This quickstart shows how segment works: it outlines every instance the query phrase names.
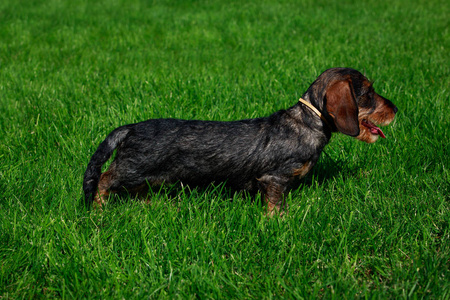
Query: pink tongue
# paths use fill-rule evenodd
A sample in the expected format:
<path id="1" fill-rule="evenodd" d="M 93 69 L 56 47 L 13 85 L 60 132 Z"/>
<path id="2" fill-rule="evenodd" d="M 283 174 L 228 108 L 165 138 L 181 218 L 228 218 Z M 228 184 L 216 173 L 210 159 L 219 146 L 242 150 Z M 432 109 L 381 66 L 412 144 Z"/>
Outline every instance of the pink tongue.
<path id="1" fill-rule="evenodd" d="M 381 136 L 383 138 L 385 138 L 385 136 L 381 129 L 377 127 L 373 128 L 370 128 L 371 133 L 373 134 L 377 134 Z"/>
<path id="2" fill-rule="evenodd" d="M 368 128 L 369 128 L 370 132 L 375 135 L 379 135 L 383 138 L 385 138 L 385 136 L 381 129 L 373 124 L 374 123 L 364 122 L 364 120 L 362 124 Z"/>

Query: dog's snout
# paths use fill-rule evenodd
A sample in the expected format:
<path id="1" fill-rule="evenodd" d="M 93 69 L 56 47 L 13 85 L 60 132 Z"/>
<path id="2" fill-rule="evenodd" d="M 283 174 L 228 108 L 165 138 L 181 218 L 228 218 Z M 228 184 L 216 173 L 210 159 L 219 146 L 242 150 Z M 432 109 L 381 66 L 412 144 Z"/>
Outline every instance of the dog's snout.
<path id="1" fill-rule="evenodd" d="M 395 104 L 394 104 L 389 100 L 383 97 L 382 97 L 389 108 L 391 108 L 395 115 L 397 113 L 398 109 Z"/>

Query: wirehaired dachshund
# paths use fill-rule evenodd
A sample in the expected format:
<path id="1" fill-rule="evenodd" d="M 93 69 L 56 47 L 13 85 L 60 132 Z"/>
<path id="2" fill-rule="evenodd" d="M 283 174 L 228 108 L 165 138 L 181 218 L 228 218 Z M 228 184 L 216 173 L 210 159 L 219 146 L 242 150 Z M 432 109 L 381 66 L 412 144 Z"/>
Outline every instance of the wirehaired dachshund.
<path id="1" fill-rule="evenodd" d="M 373 143 L 380 137 L 385 138 L 383 131 L 377 126 L 385 126 L 393 121 L 397 108 L 392 102 L 376 93 L 370 81 L 358 71 L 348 68 L 333 68 L 325 71 L 313 82 L 298 102 L 288 109 L 278 111 L 267 117 L 226 122 L 170 119 L 154 119 L 122 126 L 112 131 L 99 146 L 91 158 L 84 176 L 83 187 L 86 205 L 90 205 L 94 201 L 101 207 L 111 193 L 127 192 L 133 194 L 138 194 L 150 186 L 179 182 L 194 186 L 203 186 L 213 182 L 224 182 L 233 189 L 261 193 L 270 214 L 282 211 L 285 205 L 283 194 L 292 179 L 305 176 L 315 165 L 325 145 L 329 142 L 332 132 L 340 132 L 368 143 Z M 102 165 L 112 156 L 114 150 L 118 150 L 107 172 L 101 173 Z"/>

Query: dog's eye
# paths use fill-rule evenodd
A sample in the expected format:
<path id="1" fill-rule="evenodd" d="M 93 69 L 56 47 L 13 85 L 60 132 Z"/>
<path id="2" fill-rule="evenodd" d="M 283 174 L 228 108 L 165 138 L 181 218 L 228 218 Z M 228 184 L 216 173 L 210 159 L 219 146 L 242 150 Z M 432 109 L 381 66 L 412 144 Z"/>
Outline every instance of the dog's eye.
<path id="1" fill-rule="evenodd" d="M 359 97 L 358 105 L 361 107 L 370 107 L 372 102 L 373 102 L 372 100 L 374 96 L 375 95 L 371 92 L 367 92 L 363 94 Z"/>

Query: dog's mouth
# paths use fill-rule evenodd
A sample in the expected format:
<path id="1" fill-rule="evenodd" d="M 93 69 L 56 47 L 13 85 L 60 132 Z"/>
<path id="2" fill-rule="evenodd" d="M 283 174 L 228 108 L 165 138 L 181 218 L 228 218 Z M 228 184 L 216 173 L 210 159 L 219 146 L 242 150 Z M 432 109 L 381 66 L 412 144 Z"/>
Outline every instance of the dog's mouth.
<path id="1" fill-rule="evenodd" d="M 372 135 L 378 135 L 382 137 L 382 138 L 386 138 L 386 137 L 381 129 L 372 122 L 370 120 L 364 119 L 361 122 L 361 123 L 364 127 L 368 128 Z"/>

